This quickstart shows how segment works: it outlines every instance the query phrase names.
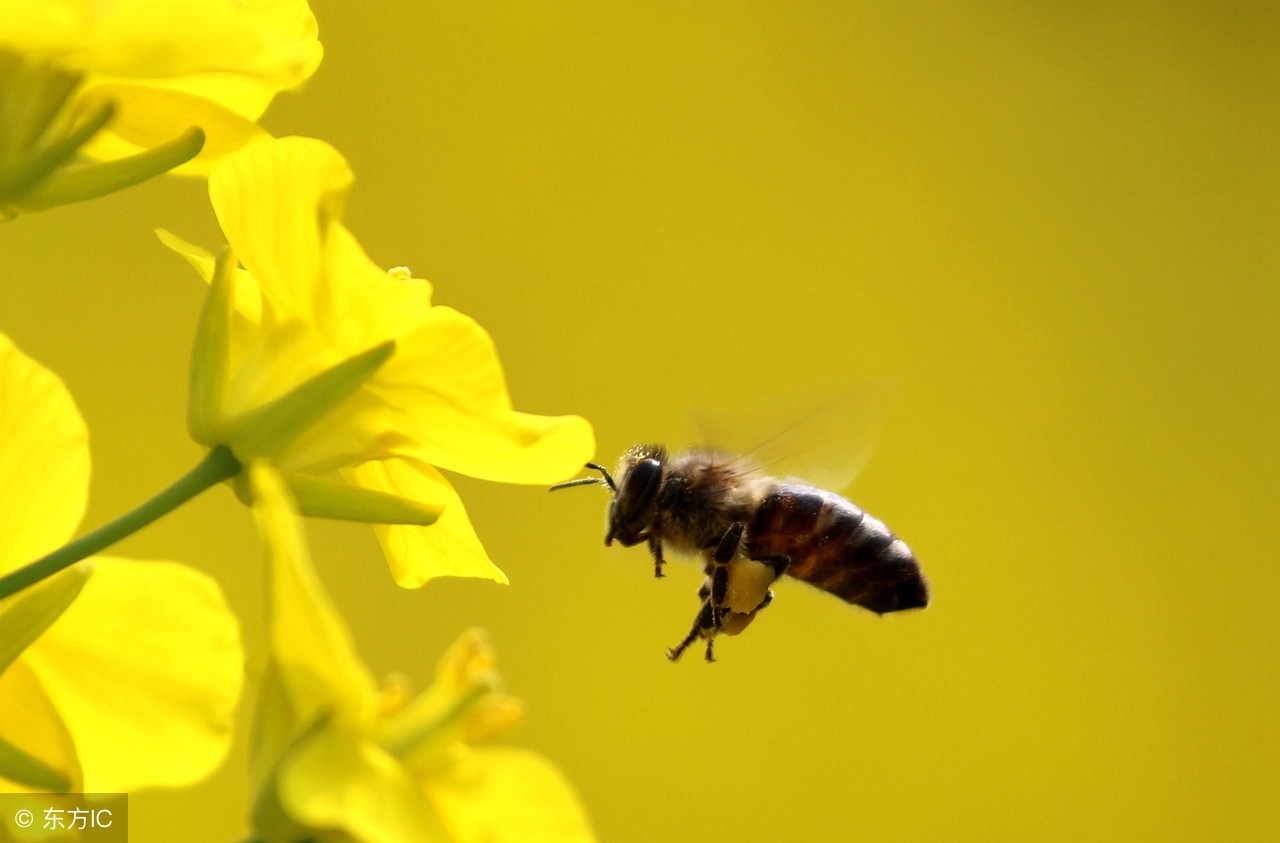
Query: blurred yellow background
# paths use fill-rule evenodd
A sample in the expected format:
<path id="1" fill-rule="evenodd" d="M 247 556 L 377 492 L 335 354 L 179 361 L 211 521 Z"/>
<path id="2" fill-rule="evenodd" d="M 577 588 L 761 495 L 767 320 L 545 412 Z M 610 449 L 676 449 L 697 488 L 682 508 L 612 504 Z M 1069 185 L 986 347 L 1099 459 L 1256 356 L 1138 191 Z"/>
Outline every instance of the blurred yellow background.
<path id="1" fill-rule="evenodd" d="M 656 582 L 645 549 L 602 548 L 604 496 L 597 488 L 560 493 L 458 480 L 476 527 L 512 585 L 445 579 L 414 592 L 397 590 L 368 528 L 312 522 L 316 561 L 375 671 L 403 670 L 425 684 L 439 653 L 467 625 L 491 629 L 510 688 L 529 702 L 528 720 L 507 738 L 554 758 L 577 786 L 603 840 L 1265 840 L 1280 836 L 1280 700 L 1276 507 L 1280 497 L 1280 14 L 1269 4 L 946 4 L 942 3 L 358 4 L 313 0 L 327 56 L 307 90 L 279 98 L 264 122 L 273 133 L 323 137 L 348 156 L 359 179 L 345 218 L 376 262 L 407 265 L 494 334 L 518 409 L 590 417 L 606 464 L 636 440 L 678 440 L 690 409 L 765 401 L 799 382 L 895 378 L 901 388 L 875 454 L 851 494 L 913 546 L 934 588 L 929 610 L 881 619 L 792 581 L 746 634 L 720 642 L 718 664 L 664 658 L 694 618 L 699 570 L 682 561 Z M 21 219 L 0 229 L 0 330 L 67 382 L 89 424 L 95 463 L 88 528 L 148 497 L 200 458 L 183 431 L 186 358 L 204 285 L 150 233 L 158 226 L 210 247 L 222 242 L 200 183 L 166 179 L 106 199 Z M 262 556 L 248 513 L 220 488 L 121 546 L 122 554 L 180 559 L 218 576 L 243 621 L 252 674 L 262 661 Z M 137 794 L 131 808 L 134 841 L 232 841 L 245 835 L 247 727 L 243 719 L 231 759 L 213 779 L 192 791 Z"/>

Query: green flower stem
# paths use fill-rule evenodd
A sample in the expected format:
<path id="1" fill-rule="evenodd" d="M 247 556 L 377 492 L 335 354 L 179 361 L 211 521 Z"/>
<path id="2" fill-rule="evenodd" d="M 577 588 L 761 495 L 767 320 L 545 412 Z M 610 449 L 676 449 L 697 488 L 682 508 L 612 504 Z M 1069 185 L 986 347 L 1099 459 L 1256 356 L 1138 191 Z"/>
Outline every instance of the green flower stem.
<path id="1" fill-rule="evenodd" d="M 196 467 L 153 498 L 113 521 L 67 544 L 46 556 L 0 578 L 0 599 L 6 598 L 123 539 L 170 512 L 207 489 L 238 474 L 243 467 L 226 446 L 219 446 L 212 449 Z"/>

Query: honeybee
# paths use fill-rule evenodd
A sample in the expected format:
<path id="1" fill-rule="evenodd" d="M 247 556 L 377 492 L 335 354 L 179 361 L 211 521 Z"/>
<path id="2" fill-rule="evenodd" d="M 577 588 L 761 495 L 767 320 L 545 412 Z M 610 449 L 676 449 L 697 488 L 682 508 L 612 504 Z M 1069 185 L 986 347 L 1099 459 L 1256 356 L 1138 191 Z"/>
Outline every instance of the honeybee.
<path id="1" fill-rule="evenodd" d="M 674 661 L 699 638 L 706 640 L 705 660 L 714 662 L 713 645 L 717 634 L 738 635 L 773 599 L 772 585 L 784 573 L 879 614 L 924 607 L 929 603 L 929 586 L 911 549 L 880 521 L 840 495 L 809 485 L 780 481 L 748 466 L 744 460 L 697 448 L 670 457 L 664 445 L 640 444 L 626 452 L 617 466 L 617 482 L 605 467 L 589 462 L 586 467 L 602 476 L 577 479 L 552 486 L 551 490 L 590 484 L 605 485 L 614 493 L 608 505 L 606 547 L 616 540 L 625 547 L 647 542 L 657 577 L 663 577 L 664 548 L 703 558 L 706 578 L 698 593 L 701 604 L 690 633 L 667 654 Z"/>

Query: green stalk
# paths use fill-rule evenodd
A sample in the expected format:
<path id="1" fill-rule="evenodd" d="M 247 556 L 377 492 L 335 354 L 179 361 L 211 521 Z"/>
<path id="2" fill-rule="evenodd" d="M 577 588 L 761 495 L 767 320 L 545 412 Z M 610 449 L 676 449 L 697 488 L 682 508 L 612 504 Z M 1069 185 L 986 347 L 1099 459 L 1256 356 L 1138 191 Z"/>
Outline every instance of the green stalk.
<path id="1" fill-rule="evenodd" d="M 197 466 L 153 498 L 113 521 L 67 544 L 46 556 L 0 578 L 0 600 L 5 598 L 68 567 L 73 564 L 110 546 L 170 512 L 210 487 L 237 475 L 243 467 L 226 446 L 218 446 L 211 450 Z"/>

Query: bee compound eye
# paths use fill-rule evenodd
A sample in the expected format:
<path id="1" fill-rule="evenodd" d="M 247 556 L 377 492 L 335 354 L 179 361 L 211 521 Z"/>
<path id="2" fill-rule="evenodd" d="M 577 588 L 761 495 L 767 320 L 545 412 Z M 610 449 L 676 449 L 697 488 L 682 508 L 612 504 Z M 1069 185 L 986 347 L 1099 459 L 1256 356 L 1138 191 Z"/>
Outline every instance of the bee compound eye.
<path id="1" fill-rule="evenodd" d="M 611 533 L 628 545 L 635 542 L 646 527 L 652 507 L 657 497 L 662 478 L 662 465 L 657 459 L 646 459 L 638 462 L 629 469 L 614 500 L 610 515 Z"/>
<path id="2" fill-rule="evenodd" d="M 655 499 L 660 485 L 662 473 L 661 465 L 657 459 L 646 459 L 637 463 L 628 473 L 624 487 L 624 493 L 630 500 L 630 505 L 639 508 L 645 507 Z"/>

